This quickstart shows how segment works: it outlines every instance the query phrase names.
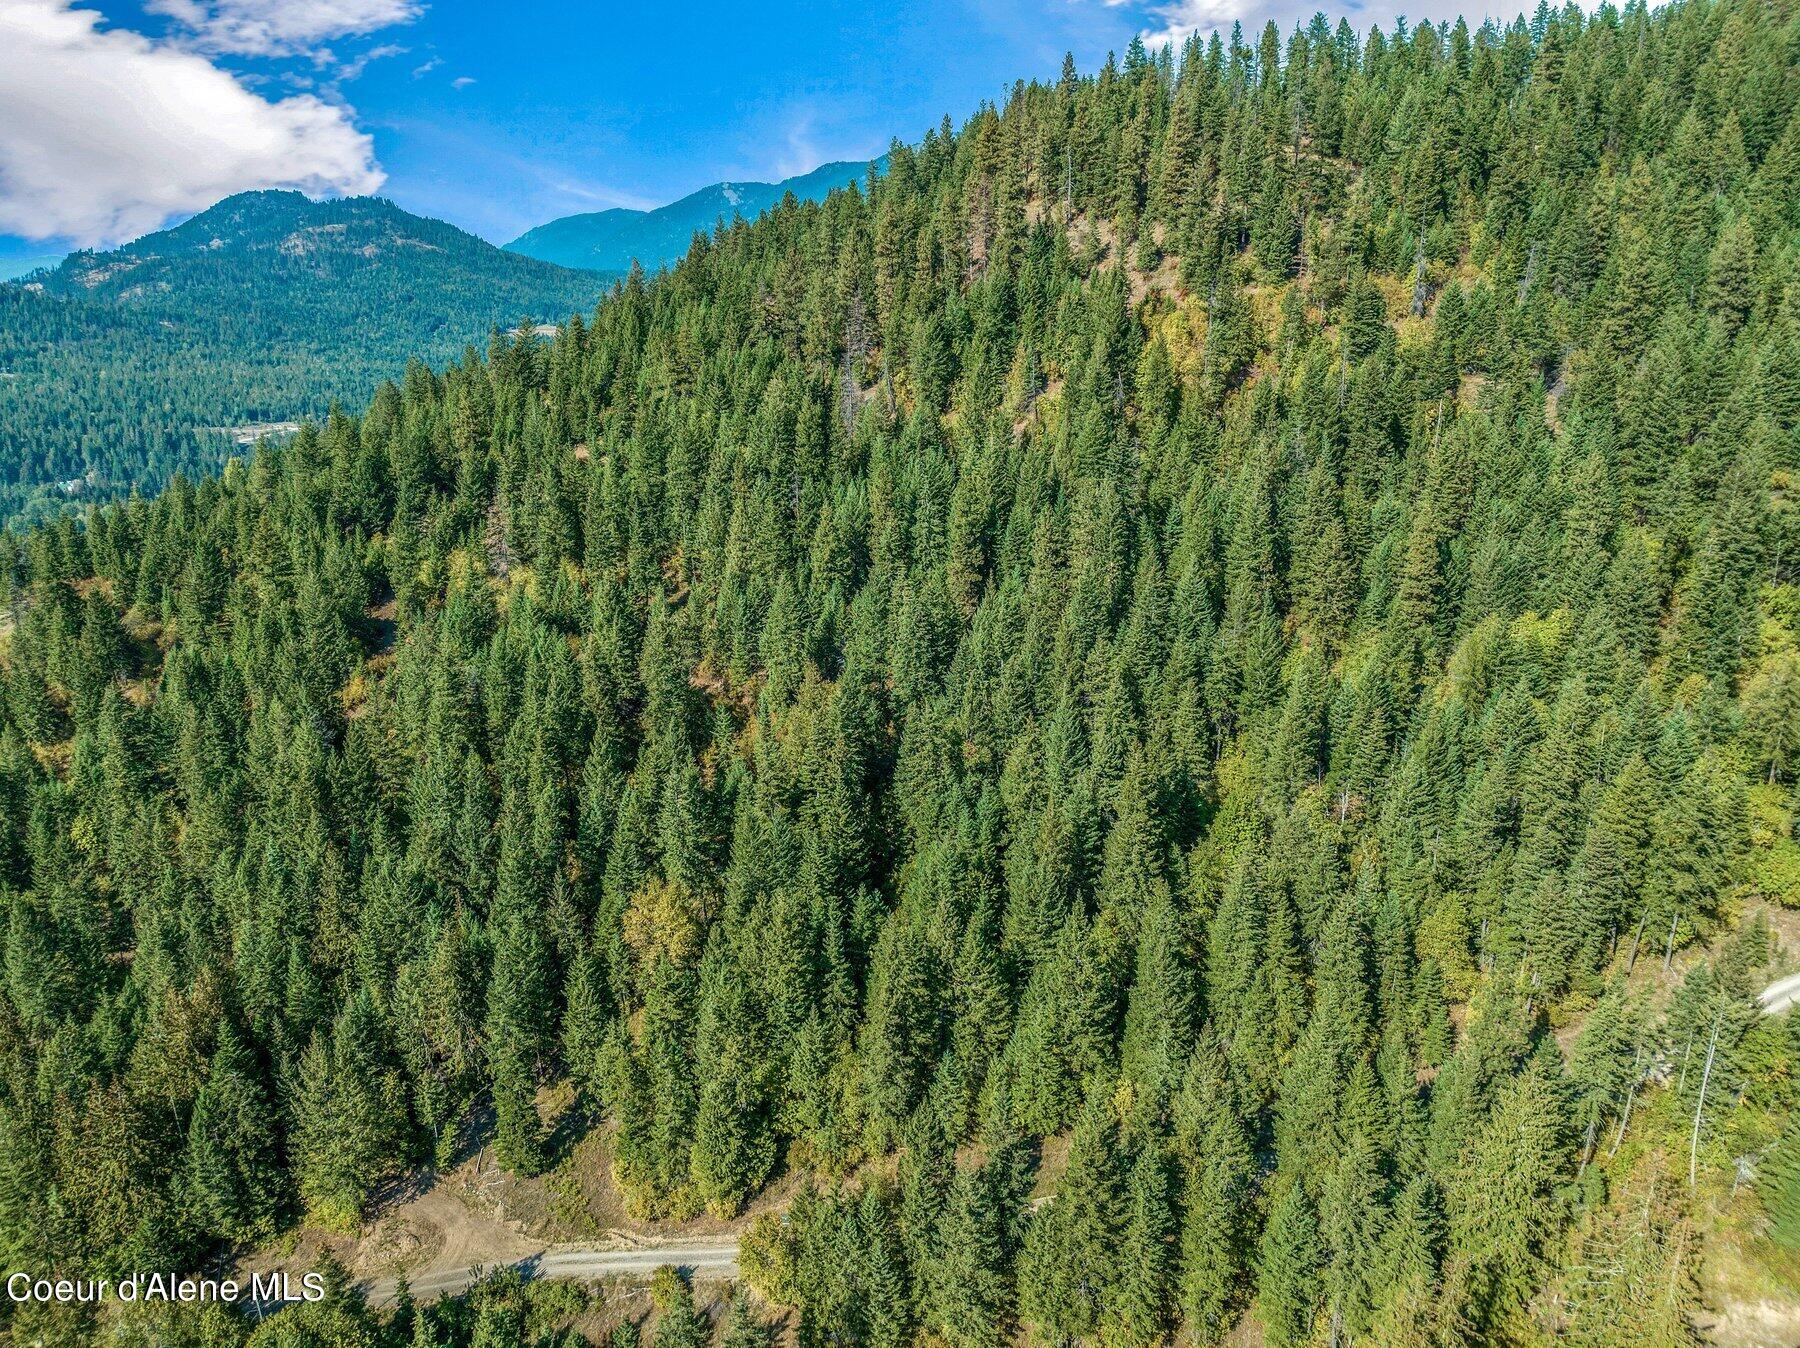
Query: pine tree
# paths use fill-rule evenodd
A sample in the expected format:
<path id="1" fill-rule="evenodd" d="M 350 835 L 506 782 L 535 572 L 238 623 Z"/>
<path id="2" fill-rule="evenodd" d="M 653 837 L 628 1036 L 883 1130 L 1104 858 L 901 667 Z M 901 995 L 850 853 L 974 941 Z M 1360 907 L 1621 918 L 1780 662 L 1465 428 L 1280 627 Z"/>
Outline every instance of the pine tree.
<path id="1" fill-rule="evenodd" d="M 1029 1228 L 1021 1257 L 1020 1300 L 1022 1315 L 1044 1333 L 1078 1338 L 1095 1334 L 1108 1319 L 1122 1273 L 1116 1258 L 1127 1217 L 1123 1182 L 1116 1152 L 1117 1127 L 1108 1098 L 1095 1090 L 1084 1105 L 1071 1139 L 1068 1166 L 1054 1203 L 1038 1213 Z"/>
<path id="2" fill-rule="evenodd" d="M 1147 1144 L 1140 1150 L 1130 1173 L 1118 1281 L 1114 1296 L 1120 1341 L 1134 1346 L 1161 1343 L 1172 1326 L 1171 1279 L 1175 1253 L 1172 1241 L 1174 1218 L 1171 1210 L 1167 1161 L 1159 1146 Z"/>
<path id="3" fill-rule="evenodd" d="M 1276 1197 L 1262 1237 L 1257 1269 L 1258 1312 L 1267 1340 L 1278 1348 L 1303 1343 L 1309 1335 L 1318 1309 L 1320 1290 L 1320 1255 L 1317 1218 L 1302 1184 L 1287 1178 Z"/>
<path id="4" fill-rule="evenodd" d="M 770 1325 L 761 1319 L 750 1303 L 750 1298 L 741 1283 L 733 1289 L 725 1332 L 721 1340 L 722 1348 L 769 1348 L 774 1340 Z"/>
<path id="5" fill-rule="evenodd" d="M 1180 1254 L 1181 1275 L 1180 1310 L 1198 1343 L 1209 1344 L 1219 1342 L 1229 1329 L 1244 1291 L 1249 1263 L 1251 1196 L 1254 1161 L 1242 1125 L 1222 1100 L 1211 1102 L 1188 1178 Z"/>
<path id="6" fill-rule="evenodd" d="M 944 1338 L 956 1348 L 990 1348 L 1003 1342 L 1011 1322 L 1010 1251 L 1003 1195 L 997 1192 L 996 1177 L 984 1166 L 958 1168 L 949 1190 L 940 1225 L 941 1241 L 923 1302 Z"/>
<path id="7" fill-rule="evenodd" d="M 1542 1271 L 1549 1240 L 1557 1225 L 1556 1192 L 1567 1173 L 1571 1145 L 1562 1131 L 1557 1087 L 1537 1063 L 1500 1088 L 1491 1112 L 1478 1131 L 1462 1165 L 1450 1207 L 1449 1235 L 1451 1244 L 1471 1261 L 1475 1318 L 1481 1325 L 1500 1326 L 1522 1310 Z"/>
<path id="8" fill-rule="evenodd" d="M 1800 1249 L 1800 1111 L 1790 1115 L 1780 1134 L 1758 1166 L 1758 1193 L 1768 1219 L 1771 1238 L 1789 1249 Z"/>
<path id="9" fill-rule="evenodd" d="M 710 1327 L 707 1321 L 695 1308 L 691 1289 L 685 1278 L 671 1265 L 663 1265 L 657 1269 L 651 1283 L 651 1297 L 657 1316 L 651 1340 L 653 1348 L 704 1348 L 710 1341 Z"/>
<path id="10" fill-rule="evenodd" d="M 270 1108 L 251 1053 L 229 1020 L 222 1023 L 206 1082 L 196 1096 L 189 1128 L 187 1161 L 194 1202 L 207 1229 L 234 1243 L 267 1238 L 282 1201 L 283 1179 L 268 1148 L 273 1131 Z"/>
<path id="11" fill-rule="evenodd" d="M 1631 1342 L 1666 1348 L 1685 1348 L 1703 1341 L 1694 1321 L 1701 1308 L 1698 1280 L 1699 1243 L 1693 1222 L 1684 1210 L 1677 1182 L 1667 1173 L 1665 1157 L 1652 1153 L 1642 1158 L 1624 1178 L 1622 1190 L 1586 1217 L 1576 1237 L 1577 1250 L 1570 1269 L 1565 1318 L 1559 1337 L 1572 1344 L 1591 1345 Z"/>

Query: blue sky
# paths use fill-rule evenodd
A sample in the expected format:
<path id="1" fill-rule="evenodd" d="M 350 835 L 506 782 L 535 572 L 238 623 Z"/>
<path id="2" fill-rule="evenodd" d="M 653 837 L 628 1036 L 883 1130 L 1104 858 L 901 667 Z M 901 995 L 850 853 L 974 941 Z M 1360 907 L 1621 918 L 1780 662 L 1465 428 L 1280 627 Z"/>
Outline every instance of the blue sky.
<path id="1" fill-rule="evenodd" d="M 959 122 L 984 99 L 1000 101 L 1015 78 L 1054 78 L 1066 50 L 1088 71 L 1141 32 L 1153 36 L 1242 22 L 1253 33 L 1271 16 L 1287 28 L 1313 7 L 1273 0 L 941 0 L 928 4 L 691 3 L 679 6 L 535 0 L 5 0 L 0 5 L 0 259 L 117 243 L 244 189 L 289 184 L 317 193 L 375 191 L 500 243 L 550 218 L 578 211 L 661 204 L 717 179 L 788 177 L 827 160 L 877 156 L 893 136 L 914 139 L 948 112 Z M 1360 5 L 1336 8 L 1362 30 L 1393 10 Z"/>

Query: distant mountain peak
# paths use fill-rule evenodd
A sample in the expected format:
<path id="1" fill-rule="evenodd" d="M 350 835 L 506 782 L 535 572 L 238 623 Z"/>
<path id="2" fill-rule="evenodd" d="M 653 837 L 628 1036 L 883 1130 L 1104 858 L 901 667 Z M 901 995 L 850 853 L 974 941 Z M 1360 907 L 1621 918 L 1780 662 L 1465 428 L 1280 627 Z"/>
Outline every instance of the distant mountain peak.
<path id="1" fill-rule="evenodd" d="M 515 282 L 563 293 L 575 278 L 551 264 L 504 251 L 443 221 L 415 215 L 380 197 L 310 198 L 298 191 L 270 190 L 236 193 L 169 229 L 153 232 L 113 250 L 73 252 L 41 280 L 46 290 L 126 301 L 216 284 L 220 266 L 252 277 L 285 273 L 336 280 L 392 263 L 410 273 L 423 258 L 436 257 L 457 275 L 482 275 L 490 285 Z"/>
<path id="2" fill-rule="evenodd" d="M 820 201 L 833 190 L 863 180 L 873 166 L 878 172 L 886 156 L 870 161 L 836 161 L 779 182 L 723 181 L 702 188 L 664 206 L 649 210 L 614 208 L 562 217 L 532 229 L 504 246 L 510 251 L 572 268 L 612 272 L 627 271 L 635 260 L 650 272 L 671 265 L 686 253 L 696 232 L 710 231 L 719 221 L 735 217 L 752 218 L 777 205 L 790 193 L 802 201 Z"/>

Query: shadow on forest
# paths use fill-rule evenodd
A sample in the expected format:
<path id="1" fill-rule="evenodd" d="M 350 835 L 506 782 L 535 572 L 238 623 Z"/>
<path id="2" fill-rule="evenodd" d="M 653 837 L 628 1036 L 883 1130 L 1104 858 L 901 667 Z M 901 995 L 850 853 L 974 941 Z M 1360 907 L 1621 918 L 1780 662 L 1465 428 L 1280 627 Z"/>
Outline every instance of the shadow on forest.
<path id="1" fill-rule="evenodd" d="M 581 1142 L 604 1117 L 594 1103 L 579 1094 L 558 1118 L 544 1138 L 544 1170 L 551 1170 L 561 1165 Z"/>
<path id="2" fill-rule="evenodd" d="M 435 1157 L 387 1180 L 374 1192 L 370 1213 L 386 1212 L 424 1196 L 445 1174 L 473 1161 L 495 1141 L 496 1117 L 492 1102 L 483 1100 L 465 1112 L 439 1142 Z M 578 1097 L 559 1115 L 544 1136 L 541 1173 L 553 1170 L 565 1161 L 603 1118 L 591 1103 Z"/>

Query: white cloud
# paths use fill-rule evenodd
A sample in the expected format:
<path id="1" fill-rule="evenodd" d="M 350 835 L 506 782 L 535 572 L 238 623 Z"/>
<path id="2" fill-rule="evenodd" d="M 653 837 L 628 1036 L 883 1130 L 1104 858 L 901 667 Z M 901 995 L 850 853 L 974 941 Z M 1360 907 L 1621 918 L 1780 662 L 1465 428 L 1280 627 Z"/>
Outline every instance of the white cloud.
<path id="1" fill-rule="evenodd" d="M 1154 22 L 1161 26 L 1145 30 L 1141 35 L 1146 45 L 1152 48 L 1169 45 L 1179 48 L 1194 34 L 1226 29 L 1257 11 L 1255 5 L 1244 0 L 1172 0 L 1171 3 L 1153 5 L 1150 11 Z M 1125 0 L 1106 0 L 1108 4 L 1118 5 Z"/>
<path id="2" fill-rule="evenodd" d="M 408 54 L 409 48 L 391 43 L 376 46 L 341 64 L 336 70 L 335 77 L 338 81 L 345 82 L 352 81 L 360 77 L 372 62 Z"/>
<path id="3" fill-rule="evenodd" d="M 744 176 L 767 177 L 775 181 L 801 176 L 829 162 L 868 160 L 878 156 L 882 149 L 869 154 L 867 145 L 848 138 L 834 127 L 822 136 L 817 126 L 823 121 L 830 125 L 849 120 L 828 102 L 807 102 L 794 105 L 788 110 L 782 132 L 785 148 L 774 157 L 772 169 L 765 167 L 767 160 L 761 160 Z"/>
<path id="4" fill-rule="evenodd" d="M 1125 8 L 1145 16 L 1148 22 L 1138 35 L 1151 50 L 1170 44 L 1178 49 L 1193 35 L 1204 37 L 1213 32 L 1228 33 L 1234 23 L 1241 23 L 1251 43 L 1267 21 L 1274 21 L 1285 36 L 1297 24 L 1305 23 L 1320 7 L 1312 0 L 1100 0 L 1108 8 Z M 1325 11 L 1334 16 L 1342 14 L 1362 33 L 1377 25 L 1392 33 L 1394 21 L 1402 14 L 1414 23 L 1456 18 L 1460 13 L 1474 23 L 1496 13 L 1504 18 L 1519 10 L 1530 11 L 1529 2 L 1511 9 L 1489 10 L 1451 0 L 1356 0 Z M 1593 12 L 1600 0 L 1576 0 L 1585 11 Z"/>
<path id="5" fill-rule="evenodd" d="M 288 56 L 309 54 L 326 39 L 361 35 L 418 18 L 423 6 L 416 0 L 148 0 L 147 10 L 167 16 L 189 32 L 192 45 L 207 52 L 263 56 Z"/>
<path id="6" fill-rule="evenodd" d="M 474 85 L 477 81 L 474 77 L 463 76 L 452 79 L 452 87 L 459 91 Z"/>
<path id="7" fill-rule="evenodd" d="M 803 108 L 789 120 L 785 132 L 785 150 L 775 159 L 774 180 L 779 181 L 806 173 L 824 162 L 814 134 L 815 118 L 812 108 Z"/>
<path id="8" fill-rule="evenodd" d="M 159 227 L 175 214 L 197 211 L 236 191 L 291 186 L 316 194 L 373 192 L 383 181 L 370 138 L 353 125 L 349 110 L 306 94 L 270 101 L 191 50 L 123 29 L 102 29 L 98 12 L 70 8 L 71 0 L 0 0 L 0 231 L 36 238 L 67 236 L 84 245 L 111 244 Z"/>
<path id="9" fill-rule="evenodd" d="M 417 80 L 442 65 L 442 58 L 433 56 L 413 69 L 412 77 Z"/>

